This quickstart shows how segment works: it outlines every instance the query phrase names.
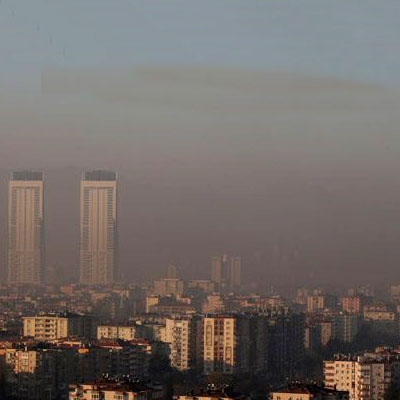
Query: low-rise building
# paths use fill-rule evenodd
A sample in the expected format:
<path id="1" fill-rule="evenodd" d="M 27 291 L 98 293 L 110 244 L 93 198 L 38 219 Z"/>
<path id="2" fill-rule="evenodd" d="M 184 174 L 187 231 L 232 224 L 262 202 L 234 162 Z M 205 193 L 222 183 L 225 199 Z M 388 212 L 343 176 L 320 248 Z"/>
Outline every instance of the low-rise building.
<path id="1" fill-rule="evenodd" d="M 236 391 L 230 386 L 225 386 L 221 387 L 211 384 L 205 389 L 194 390 L 187 394 L 178 395 L 174 396 L 174 400 L 246 400 L 250 397 Z"/>
<path id="2" fill-rule="evenodd" d="M 97 339 L 117 339 L 129 341 L 135 339 L 135 327 L 131 326 L 118 326 L 102 325 L 97 327 Z"/>
<path id="3" fill-rule="evenodd" d="M 92 337 L 95 325 L 91 317 L 84 315 L 68 313 L 46 313 L 35 316 L 22 318 L 23 324 L 23 336 L 45 341 L 48 340 L 52 340 L 74 336 L 81 337 Z"/>
<path id="4" fill-rule="evenodd" d="M 347 391 L 340 391 L 312 384 L 307 384 L 295 383 L 288 386 L 287 388 L 271 392 L 269 398 L 271 400 L 348 400 L 349 396 Z"/>
<path id="5" fill-rule="evenodd" d="M 335 297 L 329 295 L 325 295 L 320 294 L 320 295 L 307 296 L 307 312 L 312 313 L 318 312 L 323 310 L 336 308 L 335 307 L 336 305 L 336 301 Z"/>
<path id="6" fill-rule="evenodd" d="M 170 315 L 179 315 L 192 314 L 196 312 L 195 307 L 184 299 L 172 297 L 161 297 L 158 302 L 158 303 L 150 307 L 149 308 L 149 312 L 155 314 L 172 316 Z"/>
<path id="7" fill-rule="evenodd" d="M 91 400 L 95 399 L 104 400 L 160 400 L 162 397 L 162 392 L 161 388 L 152 388 L 140 382 L 135 382 L 127 380 L 116 380 L 105 379 L 92 383 L 76 384 L 70 385 L 69 396 L 69 400 Z"/>
<path id="8" fill-rule="evenodd" d="M 178 296 L 182 296 L 184 291 L 184 281 L 181 280 L 177 278 L 162 278 L 164 279 L 155 280 L 154 283 L 154 290 L 155 294 L 162 296 L 167 296 L 171 295 Z"/>
<path id="9" fill-rule="evenodd" d="M 211 294 L 206 297 L 206 298 L 202 306 L 202 311 L 204 314 L 213 313 L 220 313 L 225 311 L 225 305 L 224 300 L 220 294 Z"/>
<path id="10" fill-rule="evenodd" d="M 204 292 L 205 293 L 211 293 L 215 291 L 215 283 L 209 280 L 189 280 L 187 284 L 188 289 L 198 289 Z"/>
<path id="11" fill-rule="evenodd" d="M 363 308 L 363 302 L 361 297 L 359 296 L 345 296 L 341 298 L 341 303 L 342 311 L 347 313 L 354 314 L 358 314 L 362 312 Z"/>

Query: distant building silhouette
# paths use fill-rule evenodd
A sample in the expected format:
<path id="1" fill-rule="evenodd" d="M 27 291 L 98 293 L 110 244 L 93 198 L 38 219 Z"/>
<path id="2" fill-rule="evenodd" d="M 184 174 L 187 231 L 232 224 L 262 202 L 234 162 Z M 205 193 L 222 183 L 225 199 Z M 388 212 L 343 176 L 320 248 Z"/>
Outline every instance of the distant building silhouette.
<path id="1" fill-rule="evenodd" d="M 235 257 L 231 257 L 230 263 L 229 276 L 229 290 L 234 291 L 241 287 L 241 276 L 242 262 L 241 257 L 233 256 Z"/>
<path id="2" fill-rule="evenodd" d="M 80 283 L 91 285 L 111 284 L 117 279 L 118 243 L 117 208 L 117 176 L 116 172 L 110 171 L 91 171 L 83 174 L 80 191 Z"/>
<path id="3" fill-rule="evenodd" d="M 225 255 L 212 256 L 211 271 L 211 281 L 215 283 L 220 290 L 225 290 L 234 291 L 240 288 L 241 282 L 241 263 L 242 265 L 241 257 L 233 256 L 229 259 L 229 256 L 225 254 Z"/>
<path id="4" fill-rule="evenodd" d="M 9 184 L 8 215 L 8 283 L 13 284 L 40 284 L 43 279 L 45 248 L 44 235 L 44 212 L 43 189 L 44 185 L 42 172 L 24 171 L 12 172 Z"/>
<path id="5" fill-rule="evenodd" d="M 177 278 L 177 269 L 175 265 L 171 263 L 168 265 L 167 272 L 167 278 L 173 279 Z"/>
<path id="6" fill-rule="evenodd" d="M 211 280 L 218 285 L 220 285 L 223 283 L 224 269 L 225 264 L 227 261 L 228 256 L 226 255 L 219 255 L 217 256 L 213 256 L 212 258 L 211 271 Z"/>

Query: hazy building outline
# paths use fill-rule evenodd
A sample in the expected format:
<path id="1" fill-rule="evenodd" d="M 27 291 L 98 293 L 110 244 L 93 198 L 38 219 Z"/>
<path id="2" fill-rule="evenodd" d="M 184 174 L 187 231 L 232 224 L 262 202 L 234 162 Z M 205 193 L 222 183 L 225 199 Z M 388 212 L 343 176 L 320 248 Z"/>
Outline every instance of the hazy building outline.
<path id="1" fill-rule="evenodd" d="M 240 288 L 241 282 L 242 259 L 238 256 L 233 256 L 229 257 L 227 254 L 221 255 L 213 256 L 211 262 L 211 281 L 218 285 L 220 290 L 225 290 L 234 291 Z"/>
<path id="2" fill-rule="evenodd" d="M 117 280 L 118 274 L 118 233 L 117 210 L 117 173 L 113 171 L 94 170 L 83 173 L 80 186 L 80 273 L 79 282 L 82 284 L 93 285 L 112 284 Z"/>
<path id="3" fill-rule="evenodd" d="M 38 284 L 42 283 L 44 278 L 45 258 L 45 234 L 44 211 L 44 175 L 42 172 L 28 171 L 16 171 L 11 174 L 9 182 L 8 199 L 8 258 L 7 279 L 9 284 Z"/>

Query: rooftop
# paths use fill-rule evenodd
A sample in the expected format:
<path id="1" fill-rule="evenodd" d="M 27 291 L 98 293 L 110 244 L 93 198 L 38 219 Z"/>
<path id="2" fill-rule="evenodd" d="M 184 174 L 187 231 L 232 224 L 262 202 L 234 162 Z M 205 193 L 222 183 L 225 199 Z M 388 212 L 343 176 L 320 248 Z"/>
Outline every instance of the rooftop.
<path id="1" fill-rule="evenodd" d="M 79 384 L 70 385 L 70 390 L 75 390 L 91 388 L 92 390 L 103 391 L 131 392 L 135 392 L 135 393 L 147 391 L 152 390 L 149 386 L 138 380 L 133 379 L 127 376 L 122 377 L 114 378 L 105 377 L 97 381 Z"/>
<path id="2" fill-rule="evenodd" d="M 42 181 L 43 179 L 43 172 L 38 172 L 26 170 L 27 171 L 16 171 L 12 172 L 11 176 L 11 180 L 16 181 Z"/>
<path id="3" fill-rule="evenodd" d="M 243 399 L 247 397 L 241 393 L 235 391 L 234 388 L 228 385 L 224 385 L 218 386 L 213 384 L 209 384 L 206 388 L 200 388 L 193 390 L 190 392 L 185 394 L 186 397 L 190 397 L 192 396 L 198 398 L 198 397 L 217 398 Z"/>
<path id="4" fill-rule="evenodd" d="M 272 393 L 283 393 L 306 394 L 310 394 L 314 395 L 321 394 L 329 394 L 340 393 L 347 394 L 347 392 L 343 392 L 332 389 L 326 388 L 322 386 L 315 384 L 307 384 L 296 382 L 289 384 L 286 388 L 279 390 L 273 390 Z"/>
<path id="5" fill-rule="evenodd" d="M 117 173 L 113 171 L 99 170 L 95 170 L 91 171 L 88 171 L 83 174 L 83 180 L 86 181 L 116 181 L 117 179 Z"/>
<path id="6" fill-rule="evenodd" d="M 375 352 L 369 351 L 361 353 L 349 354 L 335 354 L 332 360 L 326 360 L 326 362 L 341 361 L 350 361 L 364 363 L 386 363 L 400 360 L 400 348 L 377 348 Z"/>

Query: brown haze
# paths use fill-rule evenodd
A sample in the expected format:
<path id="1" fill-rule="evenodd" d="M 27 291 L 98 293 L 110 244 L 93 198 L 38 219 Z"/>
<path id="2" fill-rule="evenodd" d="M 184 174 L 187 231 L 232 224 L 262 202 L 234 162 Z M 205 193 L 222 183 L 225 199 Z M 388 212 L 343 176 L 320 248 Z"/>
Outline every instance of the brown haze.
<path id="1" fill-rule="evenodd" d="M 90 168 L 113 168 L 120 172 L 120 239 L 121 269 L 126 277 L 141 280 L 160 275 L 169 261 L 176 261 L 185 277 L 207 277 L 212 253 L 227 252 L 243 255 L 248 280 L 274 282 L 305 283 L 383 281 L 389 277 L 400 281 L 400 112 L 400 96 L 393 91 L 364 84 L 282 74 L 182 68 L 143 69 L 129 71 L 48 71 L 43 73 L 41 95 L 0 94 L 0 199 L 2 258 L 4 266 L 5 256 L 6 182 L 9 170 L 23 168 L 43 169 L 46 173 L 48 266 L 55 266 L 63 278 L 70 279 L 76 274 L 77 254 L 78 183 L 81 171 Z"/>

